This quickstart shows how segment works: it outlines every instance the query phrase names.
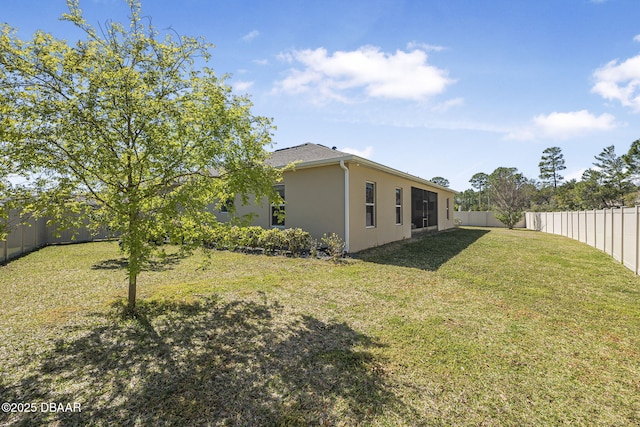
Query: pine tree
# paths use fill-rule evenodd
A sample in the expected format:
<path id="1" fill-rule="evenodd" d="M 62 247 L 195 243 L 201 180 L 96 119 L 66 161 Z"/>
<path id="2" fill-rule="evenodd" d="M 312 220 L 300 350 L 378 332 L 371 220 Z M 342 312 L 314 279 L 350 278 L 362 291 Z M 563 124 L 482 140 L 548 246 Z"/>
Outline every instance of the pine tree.
<path id="1" fill-rule="evenodd" d="M 542 181 L 556 189 L 556 188 L 564 178 L 559 172 L 566 169 L 564 158 L 559 147 L 551 147 L 544 150 L 542 158 L 539 164 L 540 172 L 539 176 Z"/>

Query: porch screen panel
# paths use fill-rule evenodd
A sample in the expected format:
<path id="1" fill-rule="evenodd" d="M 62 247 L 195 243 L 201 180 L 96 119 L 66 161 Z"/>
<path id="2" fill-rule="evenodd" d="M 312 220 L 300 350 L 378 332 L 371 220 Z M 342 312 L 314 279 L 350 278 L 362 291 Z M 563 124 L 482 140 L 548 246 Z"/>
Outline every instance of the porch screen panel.
<path id="1" fill-rule="evenodd" d="M 428 222 L 428 226 L 437 226 L 438 222 L 437 196 L 437 193 L 429 191 L 425 191 L 428 202 L 428 209 L 427 214 Z"/>
<path id="2" fill-rule="evenodd" d="M 411 189 L 411 207 L 413 228 L 420 228 L 432 226 L 437 226 L 438 222 L 437 207 L 437 193 L 413 187 Z"/>
<path id="3" fill-rule="evenodd" d="M 411 209 L 412 215 L 411 217 L 413 228 L 423 228 L 423 207 L 422 190 L 414 187 L 411 187 Z"/>

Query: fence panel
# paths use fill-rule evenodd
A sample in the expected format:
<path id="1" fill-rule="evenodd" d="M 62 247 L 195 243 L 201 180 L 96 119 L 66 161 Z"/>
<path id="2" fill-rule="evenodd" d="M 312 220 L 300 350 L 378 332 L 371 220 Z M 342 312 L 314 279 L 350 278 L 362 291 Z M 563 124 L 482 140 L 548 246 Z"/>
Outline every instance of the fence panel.
<path id="1" fill-rule="evenodd" d="M 81 228 L 75 231 L 75 238 L 74 235 L 74 230 L 69 230 L 61 231 L 59 237 L 55 236 L 55 227 L 48 227 L 46 218 L 37 219 L 31 218 L 25 224 L 21 224 L 18 212 L 13 211 L 9 213 L 8 223 L 11 225 L 10 231 L 4 241 L 0 241 L 0 262 L 6 262 L 21 255 L 32 251 L 40 247 L 51 244 L 57 244 L 77 242 L 87 242 L 99 239 L 105 239 L 110 237 L 107 232 L 101 232 L 96 235 L 92 235 L 87 228 Z"/>
<path id="2" fill-rule="evenodd" d="M 595 243 L 594 247 L 603 251 L 605 251 L 605 240 L 606 232 L 605 234 L 606 229 L 605 224 L 605 212 L 600 210 L 598 211 L 594 211 L 595 219 L 594 230 L 595 228 Z"/>
<path id="3" fill-rule="evenodd" d="M 454 211 L 454 219 L 459 221 L 461 225 L 467 226 L 490 227 L 504 227 L 506 226 L 495 218 L 495 213 L 491 211 Z M 514 225 L 515 228 L 526 228 L 526 222 L 524 218 L 521 221 Z"/>
<path id="4" fill-rule="evenodd" d="M 622 220 L 621 209 L 616 210 L 611 212 L 611 228 L 610 241 L 611 255 L 617 260 L 621 260 L 622 256 L 621 245 L 622 241 L 621 237 L 624 231 L 622 225 Z"/>
<path id="5" fill-rule="evenodd" d="M 22 226 L 22 231 L 23 235 L 22 240 L 23 241 L 22 250 L 23 253 L 30 252 L 36 249 L 38 244 L 37 239 L 38 234 L 36 228 L 37 224 L 34 218 L 30 218 L 26 225 Z"/>
<path id="6" fill-rule="evenodd" d="M 556 213 L 552 212 L 548 217 L 548 230 L 549 228 L 551 234 L 558 234 L 557 230 L 559 230 L 559 221 L 557 221 L 557 217 Z"/>
<path id="7" fill-rule="evenodd" d="M 526 227 L 530 229 L 564 236 L 580 241 L 605 252 L 634 272 L 640 275 L 640 207 L 573 212 L 538 212 L 526 214 Z"/>
<path id="8" fill-rule="evenodd" d="M 621 242 L 622 255 L 621 259 L 624 265 L 635 272 L 637 272 L 637 264 L 638 222 L 638 212 L 637 208 L 624 208 L 622 211 L 622 224 L 623 232 Z"/>
<path id="9" fill-rule="evenodd" d="M 23 236 L 22 227 L 18 227 L 16 231 L 8 234 L 6 241 L 7 250 L 6 259 L 9 260 L 19 256 L 23 253 L 22 248 L 22 240 Z"/>
<path id="10" fill-rule="evenodd" d="M 596 215 L 595 211 L 585 211 L 585 224 L 584 231 L 585 235 L 584 242 L 585 243 L 591 246 L 596 247 L 596 235 L 595 231 L 596 223 Z"/>

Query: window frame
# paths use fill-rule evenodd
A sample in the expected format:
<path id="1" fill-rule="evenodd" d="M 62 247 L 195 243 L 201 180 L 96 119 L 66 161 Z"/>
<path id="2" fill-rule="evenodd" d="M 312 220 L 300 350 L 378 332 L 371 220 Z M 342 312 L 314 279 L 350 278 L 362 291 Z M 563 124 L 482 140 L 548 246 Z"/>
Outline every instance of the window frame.
<path id="1" fill-rule="evenodd" d="M 228 198 L 222 202 L 219 209 L 220 213 L 230 214 L 228 213 L 235 208 L 235 203 L 234 198 Z"/>
<path id="2" fill-rule="evenodd" d="M 277 228 L 284 228 L 286 223 L 286 219 L 284 216 L 281 221 L 277 219 L 276 213 L 276 209 L 281 212 L 285 213 L 285 184 L 278 184 L 274 186 L 274 190 L 278 193 L 283 200 L 283 203 L 279 204 L 272 203 L 270 206 L 270 227 Z M 276 221 L 273 220 L 276 219 Z"/>
<path id="3" fill-rule="evenodd" d="M 450 219 L 450 198 L 446 198 L 446 218 L 448 222 Z"/>
<path id="4" fill-rule="evenodd" d="M 376 183 L 371 181 L 365 181 L 365 228 L 375 228 L 377 223 L 376 212 Z M 369 186 L 371 186 L 372 202 L 368 201 Z M 368 218 L 369 209 L 371 209 L 371 224 L 368 223 Z"/>
<path id="5" fill-rule="evenodd" d="M 403 189 L 400 187 L 395 187 L 395 225 L 403 225 Z"/>

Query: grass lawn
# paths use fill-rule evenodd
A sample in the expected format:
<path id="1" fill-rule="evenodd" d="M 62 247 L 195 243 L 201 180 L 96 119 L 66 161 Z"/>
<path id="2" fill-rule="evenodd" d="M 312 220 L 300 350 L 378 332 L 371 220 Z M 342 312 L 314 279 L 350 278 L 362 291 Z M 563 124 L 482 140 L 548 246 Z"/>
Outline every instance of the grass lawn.
<path id="1" fill-rule="evenodd" d="M 200 254 L 154 266 L 138 278 L 140 318 L 133 320 L 120 316 L 126 295 L 126 278 L 117 243 L 107 242 L 45 248 L 0 267 L 0 401 L 36 405 L 37 413 L 0 412 L 0 425 L 330 425 L 441 426 L 640 425 L 640 279 L 602 252 L 567 238 L 524 230 L 468 228 L 427 236 L 366 251 L 347 263 L 215 252 L 206 267 Z M 52 403 L 81 405 L 81 412 L 41 412 L 42 403 Z"/>

